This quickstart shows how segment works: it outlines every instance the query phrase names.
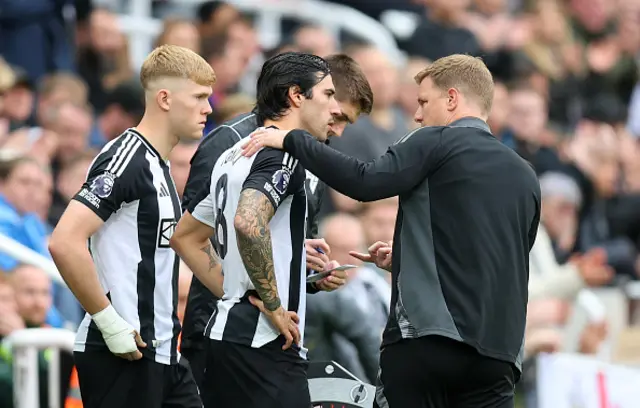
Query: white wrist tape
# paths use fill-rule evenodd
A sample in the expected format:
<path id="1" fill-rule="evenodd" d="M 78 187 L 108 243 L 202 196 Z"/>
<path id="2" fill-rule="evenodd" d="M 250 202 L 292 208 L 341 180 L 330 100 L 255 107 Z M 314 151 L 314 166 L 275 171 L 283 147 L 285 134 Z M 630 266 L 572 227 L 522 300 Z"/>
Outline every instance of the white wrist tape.
<path id="1" fill-rule="evenodd" d="M 109 349 L 112 353 L 121 354 L 136 351 L 137 347 L 134 336 L 134 328 L 119 315 L 111 304 L 108 307 L 93 315 L 92 318 L 98 328 L 101 332 L 106 343 Z"/>

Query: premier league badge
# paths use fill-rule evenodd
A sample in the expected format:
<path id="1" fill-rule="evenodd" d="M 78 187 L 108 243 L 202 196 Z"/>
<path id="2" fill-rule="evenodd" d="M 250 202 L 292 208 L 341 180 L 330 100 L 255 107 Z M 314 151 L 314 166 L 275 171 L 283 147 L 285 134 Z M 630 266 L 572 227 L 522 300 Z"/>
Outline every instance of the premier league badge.
<path id="1" fill-rule="evenodd" d="M 105 172 L 99 176 L 94 179 L 90 187 L 92 193 L 97 196 L 101 198 L 105 198 L 109 196 L 112 192 L 115 181 L 115 176 L 109 172 Z"/>

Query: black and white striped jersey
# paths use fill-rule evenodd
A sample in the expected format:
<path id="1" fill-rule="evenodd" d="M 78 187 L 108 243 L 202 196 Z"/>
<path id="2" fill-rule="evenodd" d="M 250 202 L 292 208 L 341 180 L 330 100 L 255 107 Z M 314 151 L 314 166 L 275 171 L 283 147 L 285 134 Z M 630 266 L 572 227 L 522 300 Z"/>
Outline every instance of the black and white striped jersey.
<path id="1" fill-rule="evenodd" d="M 133 129 L 129 129 L 119 137 L 106 145 L 94 160 L 89 170 L 86 181 L 74 199 L 82 203 L 97 214 L 105 222 L 89 241 L 89 247 L 104 291 L 121 317 L 138 330 L 147 345 L 142 351 L 144 356 L 164 364 L 176 364 L 179 360 L 177 345 L 180 325 L 177 315 L 179 258 L 169 246 L 169 241 L 181 214 L 180 201 L 171 177 L 168 164 L 143 136 Z M 74 350 L 80 352 L 91 349 L 106 348 L 102 335 L 88 313 L 79 327 Z"/>
<path id="2" fill-rule="evenodd" d="M 270 148 L 263 149 L 249 159 L 241 155 L 241 147 L 246 141 L 242 140 L 223 153 L 217 161 L 211 175 L 210 187 L 202 192 L 198 198 L 194 199 L 188 208 L 193 217 L 215 229 L 214 244 L 222 260 L 225 296 L 217 304 L 218 312 L 213 314 L 204 334 L 212 339 L 234 342 L 258 348 L 277 339 L 279 334 L 266 317 L 248 301 L 250 293 L 256 295 L 255 289 L 244 266 L 236 239 L 234 220 L 241 192 L 246 189 L 259 190 L 268 198 L 276 210 L 269 224 L 272 242 L 274 267 L 279 295 L 284 309 L 297 312 L 300 318 L 300 331 L 303 336 L 306 304 L 306 258 L 304 246 L 306 219 L 305 171 L 289 154 Z M 304 358 L 304 349 L 300 352 Z"/>

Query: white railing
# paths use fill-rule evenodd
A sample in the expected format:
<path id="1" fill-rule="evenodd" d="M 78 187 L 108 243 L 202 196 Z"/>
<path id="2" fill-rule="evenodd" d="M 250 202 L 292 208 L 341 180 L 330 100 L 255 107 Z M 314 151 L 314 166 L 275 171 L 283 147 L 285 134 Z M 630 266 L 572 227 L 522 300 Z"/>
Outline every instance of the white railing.
<path id="1" fill-rule="evenodd" d="M 38 351 L 51 348 L 52 352 L 48 360 L 48 374 L 49 408 L 61 408 L 60 381 L 60 350 L 72 352 L 75 338 L 74 332 L 62 329 L 25 329 L 14 332 L 3 341 L 3 346 L 11 348 L 13 367 L 14 395 L 14 404 L 16 408 L 39 408 L 39 386 Z"/>
<path id="2" fill-rule="evenodd" d="M 322 2 L 314 0 L 281 0 L 277 1 L 261 0 L 226 0 L 244 12 L 256 13 L 256 26 L 259 40 L 264 48 L 271 48 L 277 45 L 281 38 L 280 24 L 283 18 L 292 18 L 322 25 L 335 34 L 342 30 L 371 43 L 382 50 L 397 64 L 402 64 L 405 58 L 403 54 L 398 48 L 393 36 L 380 22 L 352 8 L 336 4 Z M 150 0 L 131 0 L 127 15 L 120 15 L 119 19 L 122 29 L 129 37 L 131 53 L 135 67 L 139 67 L 146 54 L 150 51 L 153 41 L 162 29 L 162 21 L 150 17 Z M 175 4 L 191 7 L 201 4 L 202 0 L 176 0 Z"/>
<path id="3" fill-rule="evenodd" d="M 14 258 L 19 262 L 35 266 L 43 270 L 55 282 L 65 286 L 66 285 L 55 265 L 53 261 L 47 258 L 27 247 L 19 243 L 3 234 L 0 234 L 0 252 L 8 255 Z"/>

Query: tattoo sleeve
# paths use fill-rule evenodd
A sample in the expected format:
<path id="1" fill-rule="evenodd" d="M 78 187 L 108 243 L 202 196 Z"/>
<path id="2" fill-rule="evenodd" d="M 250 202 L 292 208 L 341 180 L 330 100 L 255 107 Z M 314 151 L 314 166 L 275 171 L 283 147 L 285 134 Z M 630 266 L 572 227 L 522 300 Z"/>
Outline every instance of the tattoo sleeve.
<path id="1" fill-rule="evenodd" d="M 260 191 L 253 189 L 246 189 L 241 193 L 234 221 L 239 252 L 249 276 L 267 310 L 274 311 L 281 305 L 277 288 L 272 251 L 271 235 L 268 224 L 275 213 L 275 209 L 267 197 Z"/>

